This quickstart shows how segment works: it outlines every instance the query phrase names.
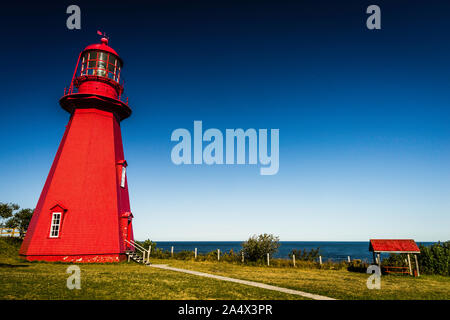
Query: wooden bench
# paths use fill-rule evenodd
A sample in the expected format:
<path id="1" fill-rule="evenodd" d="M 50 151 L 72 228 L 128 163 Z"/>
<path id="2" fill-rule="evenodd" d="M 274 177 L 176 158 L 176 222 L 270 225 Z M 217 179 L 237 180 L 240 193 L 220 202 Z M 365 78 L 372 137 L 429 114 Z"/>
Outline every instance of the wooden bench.
<path id="1" fill-rule="evenodd" d="M 409 274 L 409 269 L 408 267 L 404 267 L 388 266 L 382 266 L 382 271 L 389 274 L 389 273 L 404 274 Z"/>

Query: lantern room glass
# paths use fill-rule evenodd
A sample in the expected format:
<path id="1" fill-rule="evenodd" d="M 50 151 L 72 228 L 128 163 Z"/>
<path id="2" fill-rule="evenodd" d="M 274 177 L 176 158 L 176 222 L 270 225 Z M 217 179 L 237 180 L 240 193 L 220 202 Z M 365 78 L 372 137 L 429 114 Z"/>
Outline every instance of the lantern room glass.
<path id="1" fill-rule="evenodd" d="M 119 83 L 120 76 L 121 66 L 120 62 L 115 55 L 104 51 L 95 50 L 91 50 L 83 53 L 82 58 L 80 74 L 82 76 L 89 75 L 93 75 L 97 76 L 106 77 L 115 81 Z"/>

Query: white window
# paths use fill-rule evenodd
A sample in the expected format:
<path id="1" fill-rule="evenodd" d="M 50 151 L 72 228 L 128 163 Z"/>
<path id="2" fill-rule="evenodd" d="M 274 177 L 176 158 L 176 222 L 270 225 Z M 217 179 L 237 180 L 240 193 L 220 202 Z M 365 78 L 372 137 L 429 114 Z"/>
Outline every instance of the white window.
<path id="1" fill-rule="evenodd" d="M 125 188 L 125 184 L 126 172 L 126 167 L 124 166 L 122 166 L 121 181 L 120 186 L 123 188 Z"/>
<path id="2" fill-rule="evenodd" d="M 50 238 L 57 238 L 59 235 L 61 219 L 61 212 L 53 212 L 52 215 L 52 219 L 50 233 Z"/>

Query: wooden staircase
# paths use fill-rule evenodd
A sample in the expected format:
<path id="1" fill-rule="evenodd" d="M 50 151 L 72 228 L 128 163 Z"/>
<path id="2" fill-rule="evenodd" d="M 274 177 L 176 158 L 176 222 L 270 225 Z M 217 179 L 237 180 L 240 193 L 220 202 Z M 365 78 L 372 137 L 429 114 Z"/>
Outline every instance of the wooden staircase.
<path id="1" fill-rule="evenodd" d="M 151 264 L 149 260 L 150 255 L 151 251 L 151 245 L 148 250 L 147 250 L 133 240 L 127 241 L 129 240 L 124 240 L 135 250 L 126 250 L 125 253 L 126 254 L 128 258 L 128 263 L 131 260 L 141 264 L 149 265 Z"/>
<path id="2" fill-rule="evenodd" d="M 133 251 L 130 250 L 125 252 L 126 256 L 127 254 L 128 260 L 128 261 L 132 260 L 138 263 L 147 264 L 145 265 L 150 265 L 150 263 L 149 261 L 144 259 L 143 255 L 136 251 Z"/>

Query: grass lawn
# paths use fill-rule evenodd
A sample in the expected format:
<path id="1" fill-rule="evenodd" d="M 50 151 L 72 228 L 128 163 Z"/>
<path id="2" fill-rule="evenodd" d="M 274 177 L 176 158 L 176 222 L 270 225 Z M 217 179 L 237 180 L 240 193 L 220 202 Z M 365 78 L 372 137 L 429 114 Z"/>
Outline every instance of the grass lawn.
<path id="1" fill-rule="evenodd" d="M 326 296 L 338 299 L 402 299 L 450 299 L 450 277 L 423 275 L 417 278 L 404 275 L 382 275 L 381 280 L 381 290 L 368 290 L 366 284 L 368 274 L 352 272 L 345 270 L 326 270 L 285 267 L 248 266 L 224 262 L 203 261 L 199 262 L 168 259 L 150 259 L 153 264 L 166 264 L 175 267 L 199 271 L 235 278 L 260 282 Z"/>
<path id="2" fill-rule="evenodd" d="M 19 259 L 17 254 L 19 243 L 10 243 L 0 238 L 0 299 L 303 299 L 301 297 L 269 290 L 176 272 L 157 269 L 134 263 L 98 264 L 79 264 L 81 271 L 81 290 L 68 290 L 65 282 L 70 275 L 65 272 L 69 264 L 36 262 L 25 262 Z M 365 286 L 368 275 L 344 270 L 323 270 L 302 268 L 282 267 L 245 266 L 233 263 L 204 261 L 203 262 L 166 259 L 150 259 L 153 264 L 166 264 L 175 267 L 205 272 L 239 279 L 250 280 L 327 296 L 339 299 L 450 299 L 450 277 L 436 276 L 423 276 L 416 278 L 405 276 L 382 276 L 381 290 L 370 290 Z"/>
<path id="3" fill-rule="evenodd" d="M 0 299 L 124 299 L 278 299 L 301 299 L 302 297 L 206 278 L 152 268 L 134 263 L 98 264 L 79 264 L 81 271 L 81 290 L 69 290 L 66 286 L 67 277 L 71 276 L 65 272 L 69 264 L 36 262 L 25 262 L 19 259 L 17 255 L 18 247 L 5 246 L 4 240 L 0 238 Z"/>

